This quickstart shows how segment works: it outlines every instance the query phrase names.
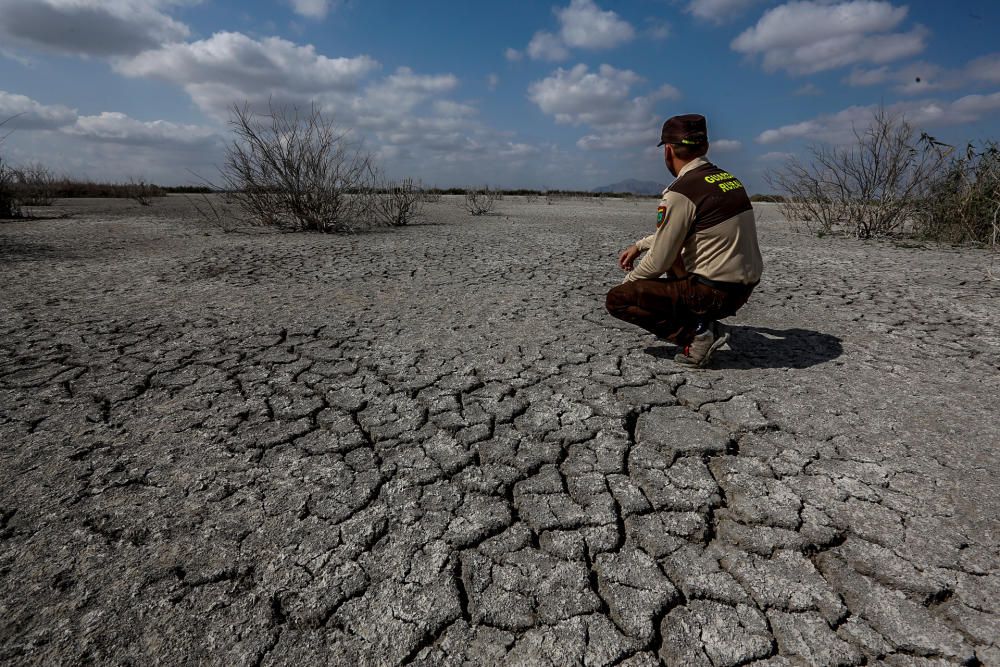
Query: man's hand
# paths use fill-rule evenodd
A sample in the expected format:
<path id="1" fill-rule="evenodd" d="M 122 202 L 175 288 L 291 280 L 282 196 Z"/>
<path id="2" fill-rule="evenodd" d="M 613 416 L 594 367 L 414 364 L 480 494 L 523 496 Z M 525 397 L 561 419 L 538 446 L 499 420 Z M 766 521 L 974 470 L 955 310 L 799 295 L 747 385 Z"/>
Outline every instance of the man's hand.
<path id="1" fill-rule="evenodd" d="M 621 252 L 618 259 L 618 263 L 622 270 L 628 272 L 633 270 L 635 260 L 641 251 L 634 243 Z"/>

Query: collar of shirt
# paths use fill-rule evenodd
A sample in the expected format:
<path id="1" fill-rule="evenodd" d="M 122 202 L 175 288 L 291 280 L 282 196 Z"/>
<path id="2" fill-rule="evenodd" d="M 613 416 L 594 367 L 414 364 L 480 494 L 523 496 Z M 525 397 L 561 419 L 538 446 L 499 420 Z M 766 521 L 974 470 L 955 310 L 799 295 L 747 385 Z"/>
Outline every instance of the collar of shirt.
<path id="1" fill-rule="evenodd" d="M 663 190 L 662 195 L 665 196 L 673 184 L 679 179 L 691 170 L 709 163 L 705 157 L 698 157 L 687 163 L 679 172 L 676 178 Z"/>

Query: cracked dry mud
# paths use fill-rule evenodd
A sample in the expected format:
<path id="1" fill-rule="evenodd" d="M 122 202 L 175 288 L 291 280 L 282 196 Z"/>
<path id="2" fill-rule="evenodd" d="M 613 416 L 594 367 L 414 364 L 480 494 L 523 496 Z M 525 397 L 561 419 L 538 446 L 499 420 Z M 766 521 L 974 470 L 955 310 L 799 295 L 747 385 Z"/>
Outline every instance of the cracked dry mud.
<path id="1" fill-rule="evenodd" d="M 120 202 L 64 202 L 69 219 L 4 224 L 0 235 L 0 660 L 12 663 L 414 664 L 627 665 L 1000 665 L 1000 496 L 997 492 L 998 284 L 982 279 L 988 253 L 974 250 L 914 249 L 795 234 L 771 207 L 759 209 L 767 274 L 748 306 L 730 321 L 734 337 L 710 371 L 676 368 L 671 347 L 606 315 L 604 292 L 622 278 L 614 265 L 617 250 L 652 227 L 649 202 L 500 202 L 500 215 L 471 219 L 450 199 L 429 207 L 427 225 L 348 237 L 222 233 L 198 223 L 183 198 L 170 198 L 146 209 Z"/>

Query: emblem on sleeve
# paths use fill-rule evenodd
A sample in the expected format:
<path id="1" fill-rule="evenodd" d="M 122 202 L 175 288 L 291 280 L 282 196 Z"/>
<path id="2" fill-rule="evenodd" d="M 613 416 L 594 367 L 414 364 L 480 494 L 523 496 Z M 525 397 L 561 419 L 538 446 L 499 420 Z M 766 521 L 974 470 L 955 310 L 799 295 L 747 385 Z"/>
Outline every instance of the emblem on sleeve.
<path id="1" fill-rule="evenodd" d="M 656 226 L 658 230 L 666 221 L 666 207 L 661 206 L 657 208 Z"/>

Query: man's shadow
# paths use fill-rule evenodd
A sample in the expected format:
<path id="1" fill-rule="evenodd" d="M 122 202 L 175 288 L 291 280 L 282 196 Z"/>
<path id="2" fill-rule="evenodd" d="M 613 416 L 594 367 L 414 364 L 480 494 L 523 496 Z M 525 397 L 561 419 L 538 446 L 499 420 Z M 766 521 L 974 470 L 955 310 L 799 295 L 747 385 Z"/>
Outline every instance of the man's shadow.
<path id="1" fill-rule="evenodd" d="M 796 328 L 782 330 L 763 327 L 745 326 L 728 326 L 730 337 L 728 344 L 714 354 L 709 367 L 713 369 L 789 368 L 803 369 L 838 358 L 843 352 L 841 339 L 826 333 Z M 672 359 L 678 348 L 658 345 L 645 348 L 646 353 L 656 357 Z"/>

